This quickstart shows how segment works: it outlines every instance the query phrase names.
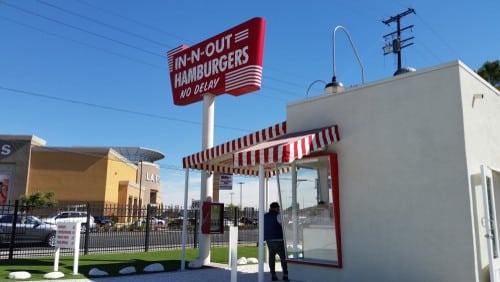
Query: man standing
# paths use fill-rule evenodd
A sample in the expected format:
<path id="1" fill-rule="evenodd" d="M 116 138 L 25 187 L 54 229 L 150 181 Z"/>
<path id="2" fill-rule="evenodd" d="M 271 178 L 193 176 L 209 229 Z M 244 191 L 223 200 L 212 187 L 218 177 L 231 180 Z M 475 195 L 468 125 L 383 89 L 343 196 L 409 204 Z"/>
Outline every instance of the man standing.
<path id="1" fill-rule="evenodd" d="M 288 274 L 283 236 L 282 222 L 280 212 L 280 205 L 276 202 L 272 202 L 270 206 L 269 212 L 264 215 L 264 239 L 266 242 L 269 252 L 269 266 L 273 281 L 278 280 L 275 270 L 275 257 L 277 253 L 279 255 L 282 268 L 283 272 L 283 281 L 289 281 Z"/>

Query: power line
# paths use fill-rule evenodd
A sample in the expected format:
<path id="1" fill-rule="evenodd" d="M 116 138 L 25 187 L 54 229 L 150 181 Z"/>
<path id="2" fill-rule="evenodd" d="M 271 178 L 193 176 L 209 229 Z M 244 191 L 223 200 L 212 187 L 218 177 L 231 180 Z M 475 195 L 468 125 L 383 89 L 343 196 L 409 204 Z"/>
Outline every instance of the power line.
<path id="1" fill-rule="evenodd" d="M 140 112 L 132 110 L 103 105 L 96 104 L 87 102 L 52 96 L 47 95 L 19 89 L 4 87 L 0 85 L 0 90 L 4 90 L 10 92 L 32 96 L 63 102 L 81 105 L 96 108 L 131 114 L 153 118 L 172 121 L 186 123 L 190 124 L 201 125 L 201 122 L 187 120 L 169 117 L 148 113 Z M 232 127 L 226 126 L 216 125 L 214 126 L 218 128 L 244 132 L 252 132 L 251 130 Z"/>
<path id="2" fill-rule="evenodd" d="M 39 32 L 45 33 L 53 36 L 89 47 L 94 49 L 130 60 L 156 68 L 164 70 L 168 68 L 163 67 L 130 57 L 113 51 L 80 41 L 58 34 L 41 29 L 18 21 L 10 18 L 0 16 L 3 19 L 25 27 L 33 29 Z M 0 0 L 0 2 L 12 8 L 20 10 L 23 12 L 51 21 L 82 31 L 89 33 L 96 36 L 103 37 L 97 33 L 80 28 L 45 16 L 22 8 L 14 5 L 5 3 L 4 1 Z M 285 84 L 288 84 L 295 87 L 301 87 L 301 85 L 267 76 L 263 76 L 263 78 L 269 80 Z M 283 90 L 282 89 L 265 86 L 264 88 L 282 93 L 289 93 L 297 95 L 301 95 L 297 93 Z M 127 46 L 140 50 L 145 50 L 140 47 L 134 46 L 106 36 L 103 38 L 105 38 L 114 42 L 120 42 Z M 287 100 L 277 98 L 264 95 L 257 95 L 262 97 L 287 101 Z M 38 1 L 58 9 L 63 9 L 40 0 Z M 111 25 L 101 22 L 102 25 L 111 26 Z M 107 106 L 93 105 L 97 107 L 105 107 Z M 68 13 L 77 14 L 66 10 Z M 165 57 L 152 53 L 156 56 Z M 152 52 L 146 50 L 147 54 Z M 232 128 L 225 127 L 229 129 L 234 129 Z"/>
<path id="3" fill-rule="evenodd" d="M 164 55 L 160 55 L 140 47 L 135 46 L 125 42 L 103 35 L 87 30 L 83 28 L 60 21 L 26 9 L 20 7 L 0 0 L 0 3 L 12 8 L 34 16 L 39 17 L 52 22 L 74 29 L 94 36 L 125 46 L 145 53 L 162 58 L 166 57 Z"/>
<path id="4" fill-rule="evenodd" d="M 431 32 L 450 50 L 454 52 L 457 57 L 459 57 L 459 55 L 457 51 L 445 40 L 444 39 L 437 31 L 433 29 L 431 25 L 430 25 L 421 17 L 417 14 L 416 15 L 416 16 Z"/>
<path id="5" fill-rule="evenodd" d="M 1 16 L 0 17 L 6 20 L 38 31 L 44 33 L 70 41 L 89 47 L 111 54 L 119 56 L 127 59 L 133 61 L 137 62 L 157 68 L 167 70 L 167 69 L 150 63 L 127 56 L 93 45 L 80 41 L 76 40 L 51 32 L 29 25 L 25 24 L 13 19 Z M 136 46 L 114 39 L 110 37 L 101 35 L 97 33 L 80 28 L 45 16 L 38 13 L 33 12 L 24 9 L 17 6 L 8 4 L 0 0 L 0 3 L 6 4 L 6 5 L 32 15 L 43 18 L 47 20 L 85 32 L 114 42 L 119 43 L 128 47 L 136 49 L 165 59 L 165 57 Z M 262 78 L 277 82 L 290 85 L 296 87 L 302 87 L 301 85 L 276 78 L 270 77 L 266 75 Z M 278 90 L 281 92 L 285 92 L 287 91 Z M 106 26 L 108 24 L 102 23 Z M 293 94 L 300 95 L 295 93 Z"/>
<path id="6" fill-rule="evenodd" d="M 2 19 L 21 26 L 32 29 L 36 31 L 56 37 L 65 40 L 82 45 L 83 46 L 91 48 L 110 54 L 138 63 L 142 64 L 147 65 L 154 68 L 163 70 L 168 71 L 167 65 L 163 66 L 152 64 L 151 63 L 122 54 L 103 48 L 81 41 L 64 36 L 53 32 L 47 31 L 37 27 L 23 23 L 11 18 L 0 15 Z"/>
<path id="7" fill-rule="evenodd" d="M 110 54 L 129 60 L 135 62 L 150 66 L 154 68 L 169 71 L 166 67 L 164 67 L 146 62 L 141 60 L 130 57 L 113 51 L 103 48 L 84 42 L 77 40 L 52 32 L 41 29 L 37 27 L 20 22 L 11 18 L 0 15 L 0 19 L 2 19 L 15 24 L 38 31 L 39 32 L 46 34 L 65 40 L 85 46 L 91 48 Z M 287 91 L 281 89 L 268 86 L 264 86 L 265 89 L 282 93 L 286 93 L 294 95 L 299 95 L 298 93 Z M 279 100 L 285 102 L 290 101 L 285 99 L 284 99 L 273 96 L 264 95 L 264 94 L 255 93 L 254 95 L 268 99 Z M 267 79 L 274 80 L 265 76 L 264 78 Z"/>
<path id="8" fill-rule="evenodd" d="M 171 48 L 175 48 L 172 46 L 166 45 L 162 43 L 152 39 L 143 36 L 115 26 L 103 22 L 84 15 L 71 11 L 66 9 L 46 2 L 42 0 L 36 0 L 39 2 L 45 5 L 64 12 L 68 14 L 73 15 L 109 28 L 132 36 L 139 38 L 154 44 L 164 47 Z"/>
<path id="9" fill-rule="evenodd" d="M 154 64 L 125 55 L 97 46 L 81 41 L 59 34 L 42 29 L 28 24 L 23 23 L 11 18 L 0 15 L 0 19 L 28 28 L 32 29 L 38 32 L 46 34 L 81 45 L 87 47 L 120 57 L 131 61 L 149 66 L 161 70 L 168 71 L 167 67 Z M 265 85 L 263 88 L 283 94 L 284 93 L 299 96 L 302 94 L 300 92 L 296 92 L 288 91 L 270 86 Z M 283 80 L 276 79 L 268 76 L 263 76 L 264 79 L 273 81 L 277 81 L 282 83 L 289 84 L 295 87 L 300 87 L 300 85 L 293 83 L 289 83 Z M 290 100 L 279 98 L 274 96 L 270 96 L 257 93 L 254 95 L 269 99 L 279 100 L 282 101 L 287 102 Z"/>
<path id="10" fill-rule="evenodd" d="M 113 11 L 94 5 L 90 4 L 87 2 L 83 0 L 76 0 L 82 4 L 95 9 L 103 11 L 110 14 L 128 21 L 141 26 L 167 35 L 174 38 L 185 41 L 186 42 L 191 43 L 193 43 L 188 40 L 184 38 L 154 26 L 146 24 L 137 20 L 122 15 Z"/>
<path id="11" fill-rule="evenodd" d="M 110 14 L 126 20 L 133 23 L 161 33 L 169 35 L 171 37 L 181 40 L 185 42 L 192 43 L 192 41 L 172 33 L 163 30 L 151 25 L 146 24 L 131 18 L 122 15 L 110 10 L 90 4 L 84 0 L 78 0 L 80 3 L 92 8 L 103 11 Z M 303 85 L 299 85 L 295 83 L 288 81 L 278 79 L 265 75 L 264 78 L 274 81 L 279 82 L 293 86 L 300 87 L 304 87 Z M 277 70 L 283 72 L 283 70 L 267 66 L 266 68 L 271 69 Z M 302 74 L 293 74 L 297 77 L 302 77 Z"/>

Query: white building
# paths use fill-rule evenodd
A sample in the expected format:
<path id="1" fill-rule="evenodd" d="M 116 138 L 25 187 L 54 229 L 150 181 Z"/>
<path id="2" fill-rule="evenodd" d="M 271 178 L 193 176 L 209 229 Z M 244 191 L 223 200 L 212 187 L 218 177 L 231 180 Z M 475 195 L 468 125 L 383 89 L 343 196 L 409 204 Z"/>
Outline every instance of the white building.
<path id="1" fill-rule="evenodd" d="M 500 192 L 492 189 L 500 184 L 500 93 L 461 62 L 454 62 L 355 87 L 336 94 L 323 94 L 287 105 L 286 134 L 279 134 L 252 147 L 234 148 L 222 156 L 201 160 L 203 165 L 185 162 L 185 167 L 253 174 L 260 170 L 261 179 L 279 171 L 286 174 L 278 174 L 289 259 L 289 277 L 297 281 L 416 281 L 500 281 L 489 277 L 489 266 L 498 261 L 498 238 L 495 204 L 500 205 Z M 316 206 L 322 200 L 330 209 L 322 222 L 316 221 Z M 282 150 L 296 155 L 288 159 L 276 154 Z M 311 139 L 325 139 L 313 148 Z M 228 154 L 234 157 L 233 165 L 227 162 Z M 323 137 L 326 129 L 330 130 L 330 138 Z"/>

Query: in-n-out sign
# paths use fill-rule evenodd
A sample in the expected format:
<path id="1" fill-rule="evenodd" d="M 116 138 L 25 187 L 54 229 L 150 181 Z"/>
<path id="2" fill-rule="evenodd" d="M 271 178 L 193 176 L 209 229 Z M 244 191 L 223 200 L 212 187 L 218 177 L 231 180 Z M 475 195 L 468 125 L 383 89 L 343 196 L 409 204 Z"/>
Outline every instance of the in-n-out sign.
<path id="1" fill-rule="evenodd" d="M 191 47 L 183 45 L 168 52 L 168 61 L 174 105 L 185 105 L 203 100 L 202 94 L 208 93 L 219 95 L 226 93 L 237 96 L 258 90 L 261 86 L 263 51 L 265 28 L 265 20 L 261 18 L 254 18 Z"/>

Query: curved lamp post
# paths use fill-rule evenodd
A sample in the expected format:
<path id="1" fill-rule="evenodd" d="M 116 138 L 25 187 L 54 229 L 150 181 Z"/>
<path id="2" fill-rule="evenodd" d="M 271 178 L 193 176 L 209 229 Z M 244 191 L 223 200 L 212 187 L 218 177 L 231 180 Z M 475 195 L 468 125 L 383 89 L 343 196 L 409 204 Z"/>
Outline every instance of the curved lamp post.
<path id="1" fill-rule="evenodd" d="M 345 27 L 341 26 L 336 26 L 333 32 L 332 40 L 333 48 L 333 73 L 332 82 L 328 83 L 325 87 L 325 91 L 333 94 L 336 93 L 343 91 L 345 89 L 342 83 L 337 81 L 336 78 L 336 67 L 335 60 L 336 56 L 335 49 L 335 37 L 336 31 L 340 29 L 345 32 L 353 50 L 359 64 L 361 68 L 362 82 L 363 84 L 365 79 L 364 76 L 364 69 L 356 49 L 350 36 L 350 35 Z"/>
<path id="2" fill-rule="evenodd" d="M 306 98 L 308 98 L 310 89 L 311 89 L 314 84 L 319 83 L 319 82 L 324 84 L 326 85 L 327 83 L 325 81 L 321 80 L 316 80 L 312 82 L 309 86 L 306 92 Z"/>

